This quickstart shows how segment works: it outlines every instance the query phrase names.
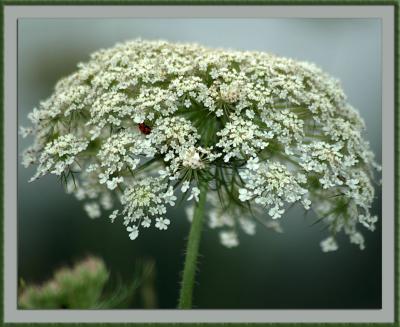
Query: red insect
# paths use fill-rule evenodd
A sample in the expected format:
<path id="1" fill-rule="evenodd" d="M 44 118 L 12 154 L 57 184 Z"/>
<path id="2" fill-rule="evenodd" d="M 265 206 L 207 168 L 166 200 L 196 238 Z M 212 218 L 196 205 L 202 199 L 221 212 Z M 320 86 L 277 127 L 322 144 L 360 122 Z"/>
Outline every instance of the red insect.
<path id="1" fill-rule="evenodd" d="M 139 128 L 142 133 L 146 135 L 150 134 L 151 130 L 151 128 L 147 125 L 145 123 L 142 123 L 138 124 Z"/>

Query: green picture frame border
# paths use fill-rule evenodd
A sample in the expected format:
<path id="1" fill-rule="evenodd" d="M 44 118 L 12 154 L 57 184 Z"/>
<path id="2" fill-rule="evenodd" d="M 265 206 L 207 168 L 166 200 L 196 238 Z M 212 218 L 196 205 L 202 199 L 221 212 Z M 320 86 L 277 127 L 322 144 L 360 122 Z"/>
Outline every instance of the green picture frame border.
<path id="1" fill-rule="evenodd" d="M 1 276 L 0 291 L 1 295 L 0 302 L 0 326 L 16 327 L 23 326 L 42 326 L 46 327 L 81 326 L 95 327 L 118 326 L 145 326 L 149 327 L 158 326 L 235 326 L 264 326 L 293 327 L 297 326 L 334 327 L 344 327 L 349 326 L 354 327 L 369 326 L 380 327 L 387 326 L 400 327 L 399 315 L 400 311 L 400 290 L 399 277 L 400 255 L 399 205 L 400 201 L 399 190 L 399 157 L 400 153 L 399 144 L 399 125 L 400 121 L 399 112 L 400 97 L 399 88 L 399 47 L 400 35 L 399 20 L 400 0 L 214 0 L 105 0 L 1 0 L 0 26 L 1 32 L 0 44 L 1 50 L 0 80 L 1 90 L 0 105 L 2 109 L 0 113 L 0 192 L 1 201 L 0 206 L 1 211 L 0 215 L 0 272 Z M 287 6 L 294 5 L 309 6 L 313 5 L 370 6 L 392 6 L 394 10 L 394 29 L 395 70 L 394 74 L 395 78 L 394 84 L 395 88 L 395 122 L 395 195 L 395 284 L 395 318 L 393 323 L 10 323 L 4 322 L 4 254 L 4 191 L 4 144 L 4 25 L 4 16 L 5 6 L 23 6 L 47 5 L 72 5 L 76 6 L 85 5 L 100 5 L 105 6 L 114 5 L 168 5 L 172 6 L 177 5 L 232 5 L 239 6 L 244 5 L 248 6 L 255 5 L 282 5 Z"/>

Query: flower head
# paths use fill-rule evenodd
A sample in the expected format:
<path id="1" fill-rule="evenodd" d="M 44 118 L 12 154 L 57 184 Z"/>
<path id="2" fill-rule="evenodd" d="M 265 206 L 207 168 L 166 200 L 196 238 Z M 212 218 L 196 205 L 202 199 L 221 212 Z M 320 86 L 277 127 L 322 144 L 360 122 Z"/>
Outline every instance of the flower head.
<path id="1" fill-rule="evenodd" d="M 169 224 L 170 224 L 170 220 L 168 219 L 160 218 L 156 218 L 156 222 L 155 227 L 161 230 L 165 230 L 167 229 Z"/>
<path id="2" fill-rule="evenodd" d="M 85 208 L 90 217 L 100 217 L 101 209 L 113 210 L 109 216 L 112 222 L 121 216 L 131 239 L 138 238 L 140 228 L 153 226 L 165 231 L 172 222 L 166 217 L 167 207 L 175 205 L 180 190 L 188 201 L 194 203 L 200 199 L 200 184 L 208 183 L 207 201 L 211 206 L 208 216 L 209 227 L 221 229 L 220 238 L 224 246 L 233 247 L 239 243 L 239 230 L 251 235 L 255 233 L 255 221 L 280 232 L 279 222 L 289 206 L 299 202 L 305 210 L 311 209 L 326 223 L 332 235 L 344 230 L 352 242 L 364 248 L 364 240 L 357 227 L 361 225 L 372 231 L 378 218 L 370 213 L 374 198 L 373 173 L 380 168 L 362 134 L 365 125 L 357 111 L 348 104 L 338 81 L 331 78 L 313 64 L 277 57 L 267 53 L 213 50 L 198 45 L 136 40 L 93 53 L 88 62 L 79 64 L 76 72 L 58 82 L 52 95 L 29 115 L 33 127 L 19 129 L 23 137 L 34 135 L 34 143 L 23 154 L 23 165 L 39 164 L 33 180 L 48 174 L 56 174 L 69 185 L 68 191 L 86 203 Z M 338 246 L 332 237 L 320 243 L 324 251 L 331 251 Z M 122 208 L 113 209 L 118 202 Z"/>

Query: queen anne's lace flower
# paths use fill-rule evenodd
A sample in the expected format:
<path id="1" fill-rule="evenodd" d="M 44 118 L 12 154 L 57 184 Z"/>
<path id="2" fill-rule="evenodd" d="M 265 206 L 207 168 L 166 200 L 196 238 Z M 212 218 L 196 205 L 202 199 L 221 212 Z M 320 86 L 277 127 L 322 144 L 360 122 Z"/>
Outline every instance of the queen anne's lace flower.
<path id="1" fill-rule="evenodd" d="M 323 252 L 332 252 L 337 250 L 338 248 L 338 246 L 334 238 L 331 236 L 322 241 L 321 242 L 320 244 Z"/>
<path id="2" fill-rule="evenodd" d="M 52 95 L 28 116 L 34 126 L 20 129 L 21 136 L 35 135 L 33 145 L 24 151 L 22 163 L 26 166 L 39 164 L 33 180 L 50 173 L 60 176 L 67 186 L 67 191 L 86 203 L 85 208 L 90 217 L 99 217 L 102 209 L 108 211 L 111 222 L 121 216 L 131 239 L 136 239 L 141 228 L 153 227 L 165 231 L 172 222 L 166 217 L 167 207 L 175 205 L 179 190 L 192 206 L 200 199 L 200 184 L 209 184 L 207 196 L 209 228 L 219 228 L 221 243 L 231 248 L 238 245 L 240 232 L 254 235 L 256 222 L 280 232 L 279 220 L 289 206 L 299 202 L 306 210 L 312 209 L 320 219 L 326 222 L 332 235 L 320 244 L 324 252 L 336 250 L 335 234 L 343 230 L 360 249 L 365 247 L 363 236 L 356 228 L 360 225 L 373 231 L 378 218 L 370 213 L 374 198 L 373 171 L 380 168 L 362 135 L 365 126 L 357 111 L 348 104 L 338 82 L 312 64 L 274 56 L 266 53 L 213 50 L 196 45 L 136 40 L 94 53 L 88 62 L 79 64 L 78 71 L 58 82 Z M 265 211 L 272 220 L 265 220 Z"/>
<path id="3" fill-rule="evenodd" d="M 99 204 L 96 202 L 89 203 L 91 202 L 84 204 L 84 208 L 88 216 L 93 219 L 95 218 L 99 218 L 101 215 L 101 210 Z"/>
<path id="4" fill-rule="evenodd" d="M 264 149 L 269 145 L 268 140 L 273 137 L 273 133 L 270 131 L 263 131 L 256 126 L 254 124 L 251 120 L 249 120 L 244 117 L 239 117 L 232 115 L 231 120 L 227 122 L 223 129 L 216 134 L 220 138 L 217 147 L 220 147 L 225 155 L 223 157 L 225 162 L 229 162 L 231 158 L 245 159 L 256 156 L 258 152 Z"/>
<path id="5" fill-rule="evenodd" d="M 236 233 L 231 231 L 222 231 L 220 234 L 220 240 L 221 244 L 229 248 L 236 247 L 239 243 L 238 238 Z"/>
<path id="6" fill-rule="evenodd" d="M 40 156 L 39 161 L 39 165 L 36 175 L 30 180 L 32 181 L 48 173 L 60 175 L 66 171 L 74 163 L 76 155 L 86 149 L 88 142 L 85 140 L 78 139 L 78 138 L 71 134 L 65 134 L 46 144 Z"/>
<path id="7" fill-rule="evenodd" d="M 245 169 L 239 173 L 244 182 L 244 188 L 239 189 L 239 199 L 242 201 L 254 200 L 255 203 L 270 209 L 268 212 L 272 219 L 276 219 L 281 217 L 285 211 L 283 207 L 285 203 L 293 203 L 297 201 L 303 201 L 307 200 L 303 197 L 308 191 L 304 188 L 300 186 L 306 182 L 305 176 L 301 174 L 294 175 L 288 170 L 286 166 L 276 162 L 257 164 L 258 158 L 253 158 L 249 163 Z"/>

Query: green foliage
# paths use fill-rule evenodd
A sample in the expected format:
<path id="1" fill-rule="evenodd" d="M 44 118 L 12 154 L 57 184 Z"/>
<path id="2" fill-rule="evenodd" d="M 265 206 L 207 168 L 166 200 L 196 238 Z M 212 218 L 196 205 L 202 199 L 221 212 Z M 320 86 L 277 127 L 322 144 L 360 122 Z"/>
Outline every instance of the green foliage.
<path id="1" fill-rule="evenodd" d="M 109 278 L 109 274 L 104 264 L 100 259 L 94 258 L 89 258 L 77 264 L 72 269 L 63 267 L 56 272 L 53 278 L 41 286 L 32 285 L 24 288 L 19 298 L 19 307 L 27 309 L 39 308 L 48 309 L 54 309 L 59 308 L 72 309 L 93 308 L 94 304 L 98 301 L 101 295 L 103 287 Z"/>
<path id="2" fill-rule="evenodd" d="M 152 286 L 146 282 L 147 277 L 152 275 L 154 265 L 150 263 L 139 264 L 136 270 L 132 283 L 128 285 L 119 284 L 114 290 L 107 290 L 107 284 L 110 278 L 110 274 L 102 260 L 94 257 L 90 257 L 78 263 L 72 268 L 63 267 L 55 272 L 53 278 L 42 285 L 26 285 L 22 280 L 20 284 L 20 292 L 18 300 L 18 305 L 22 309 L 101 309 L 127 307 L 134 296 L 136 291 L 142 284 L 152 291 Z"/>

